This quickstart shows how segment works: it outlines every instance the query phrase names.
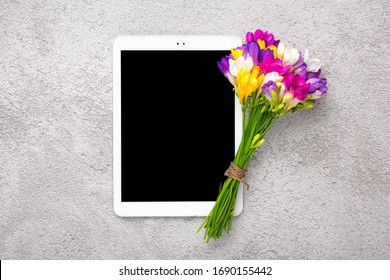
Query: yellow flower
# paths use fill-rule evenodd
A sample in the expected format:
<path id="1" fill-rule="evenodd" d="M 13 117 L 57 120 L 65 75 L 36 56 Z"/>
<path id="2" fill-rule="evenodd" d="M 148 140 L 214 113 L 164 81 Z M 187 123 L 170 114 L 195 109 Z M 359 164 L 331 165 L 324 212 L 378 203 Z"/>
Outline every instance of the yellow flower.
<path id="1" fill-rule="evenodd" d="M 241 104 L 245 104 L 246 98 L 250 96 L 253 92 L 257 90 L 262 83 L 262 82 L 264 78 L 264 74 L 260 74 L 260 68 L 257 66 L 250 71 L 251 70 L 246 70 L 240 69 L 237 76 L 237 94 Z"/>
<path id="2" fill-rule="evenodd" d="M 261 50 L 267 50 L 269 49 L 273 51 L 274 58 L 278 57 L 277 56 L 277 50 L 276 46 L 272 45 L 271 45 L 267 47 L 266 48 L 266 44 L 264 40 L 258 39 L 258 41 L 257 42 Z"/>
<path id="3" fill-rule="evenodd" d="M 274 58 L 277 58 L 277 49 L 274 45 L 270 45 L 272 46 L 267 47 L 267 51 L 269 49 L 273 51 Z"/>
<path id="4" fill-rule="evenodd" d="M 260 48 L 260 49 L 265 50 L 266 49 L 265 44 L 266 43 L 262 40 L 260 39 L 259 38 L 257 42 Z"/>
<path id="5" fill-rule="evenodd" d="M 240 57 L 242 56 L 244 51 L 242 50 L 236 49 L 232 49 L 231 52 L 234 60 L 236 60 Z"/>

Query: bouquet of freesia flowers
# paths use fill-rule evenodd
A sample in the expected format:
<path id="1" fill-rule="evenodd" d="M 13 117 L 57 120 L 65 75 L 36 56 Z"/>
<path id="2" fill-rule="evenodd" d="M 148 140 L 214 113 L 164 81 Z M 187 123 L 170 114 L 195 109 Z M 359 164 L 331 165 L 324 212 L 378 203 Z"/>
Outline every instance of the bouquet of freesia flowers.
<path id="1" fill-rule="evenodd" d="M 264 136 L 273 124 L 281 117 L 290 112 L 312 108 L 314 101 L 326 93 L 327 89 L 327 82 L 325 78 L 320 77 L 322 63 L 317 59 L 309 57 L 308 50 L 303 54 L 295 48 L 285 46 L 270 33 L 257 30 L 253 33 L 249 32 L 246 35 L 246 42 L 240 47 L 231 50 L 231 54 L 222 58 L 217 65 L 233 86 L 242 108 L 243 131 L 240 145 L 234 160 L 225 174 L 228 177 L 223 184 L 215 204 L 211 211 L 198 230 L 205 228 L 205 239 L 207 243 L 211 238 L 216 239 L 220 237 L 223 231 L 227 233 L 231 230 L 236 198 L 240 182 L 248 186 L 244 179 L 247 166 L 256 149 L 264 143 Z"/>

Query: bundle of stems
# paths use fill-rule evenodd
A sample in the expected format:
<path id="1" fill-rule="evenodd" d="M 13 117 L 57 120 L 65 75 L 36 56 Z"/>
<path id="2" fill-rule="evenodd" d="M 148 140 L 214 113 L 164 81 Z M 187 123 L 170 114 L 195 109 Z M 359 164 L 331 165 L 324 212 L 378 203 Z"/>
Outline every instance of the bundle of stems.
<path id="1" fill-rule="evenodd" d="M 280 116 L 284 115 L 285 113 L 281 106 L 274 106 L 263 96 L 259 97 L 251 96 L 251 98 L 242 109 L 242 135 L 240 145 L 233 162 L 240 169 L 245 170 L 256 149 L 264 143 L 264 137 L 267 132 Z M 241 181 L 228 177 L 223 184 L 221 188 L 215 204 L 209 214 L 201 225 L 197 231 L 198 232 L 203 228 L 205 229 L 204 238 L 207 244 L 212 239 L 218 239 L 222 234 L 224 230 L 227 234 L 231 230 L 237 194 Z"/>

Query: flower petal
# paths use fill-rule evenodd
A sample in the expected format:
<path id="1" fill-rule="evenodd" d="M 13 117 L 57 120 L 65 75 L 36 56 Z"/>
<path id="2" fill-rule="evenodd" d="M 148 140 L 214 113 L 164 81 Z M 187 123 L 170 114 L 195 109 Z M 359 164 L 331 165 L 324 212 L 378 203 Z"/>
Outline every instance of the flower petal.
<path id="1" fill-rule="evenodd" d="M 306 60 L 307 67 L 307 71 L 312 72 L 317 72 L 323 65 L 319 59 L 314 59 L 312 58 L 307 61 Z"/>

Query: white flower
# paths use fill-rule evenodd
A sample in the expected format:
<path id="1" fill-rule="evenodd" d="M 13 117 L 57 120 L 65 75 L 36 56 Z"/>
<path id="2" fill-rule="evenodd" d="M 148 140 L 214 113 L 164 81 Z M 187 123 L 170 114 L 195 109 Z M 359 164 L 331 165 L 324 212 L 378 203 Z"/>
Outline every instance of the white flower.
<path id="1" fill-rule="evenodd" d="M 304 56 L 304 62 L 305 62 L 307 66 L 306 70 L 309 72 L 317 72 L 323 65 L 319 59 L 314 58 L 310 58 L 308 50 L 306 48 Z"/>
<path id="2" fill-rule="evenodd" d="M 284 51 L 285 53 L 285 47 L 283 43 L 281 42 L 280 42 L 277 49 L 277 57 L 281 60 L 283 61 Z"/>
<path id="3" fill-rule="evenodd" d="M 264 76 L 264 77 L 262 85 L 266 84 L 269 81 L 274 81 L 275 83 L 280 82 L 283 80 L 283 77 L 281 76 L 276 72 L 270 72 L 268 73 Z"/>
<path id="4" fill-rule="evenodd" d="M 285 104 L 286 104 L 285 106 L 285 110 L 289 110 L 296 106 L 299 102 L 300 101 L 296 98 L 294 97 L 289 99 L 288 99 Z"/>
<path id="5" fill-rule="evenodd" d="M 237 60 L 229 59 L 229 70 L 232 75 L 236 77 L 237 77 L 238 73 L 240 69 L 250 71 L 253 67 L 253 61 L 251 57 L 249 55 L 246 59 L 242 56 L 239 56 Z"/>
<path id="6" fill-rule="evenodd" d="M 293 66 L 299 59 L 300 58 L 300 54 L 298 50 L 295 48 L 287 47 L 284 52 L 283 61 L 283 65 L 289 65 Z"/>

